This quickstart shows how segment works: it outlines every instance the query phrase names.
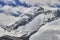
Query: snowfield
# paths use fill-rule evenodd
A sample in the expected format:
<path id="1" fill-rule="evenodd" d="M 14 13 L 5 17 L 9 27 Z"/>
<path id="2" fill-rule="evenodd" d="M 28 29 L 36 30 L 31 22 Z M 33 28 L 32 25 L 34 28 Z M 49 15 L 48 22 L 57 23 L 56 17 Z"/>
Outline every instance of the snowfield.
<path id="1" fill-rule="evenodd" d="M 32 35 L 29 40 L 60 40 L 60 19 L 59 19 L 57 20 L 56 20 L 43 26 L 38 30 L 38 32 Z"/>
<path id="2" fill-rule="evenodd" d="M 0 13 L 0 25 L 6 25 L 4 26 L 9 25 L 10 25 L 15 22 L 17 18 L 12 16 L 5 15 L 4 13 Z"/>

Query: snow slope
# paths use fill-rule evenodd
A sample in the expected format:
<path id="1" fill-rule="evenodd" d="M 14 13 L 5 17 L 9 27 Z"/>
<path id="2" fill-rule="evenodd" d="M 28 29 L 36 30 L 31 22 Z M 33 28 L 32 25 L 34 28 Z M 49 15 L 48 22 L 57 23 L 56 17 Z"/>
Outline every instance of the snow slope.
<path id="1" fill-rule="evenodd" d="M 0 13 L 0 25 L 2 25 L 6 26 L 7 25 L 11 25 L 12 23 L 16 23 L 15 22 L 17 19 L 18 18 L 11 16 L 3 14 L 5 13 Z"/>
<path id="2" fill-rule="evenodd" d="M 37 33 L 33 34 L 30 38 L 30 40 L 60 40 L 60 19 L 58 19 L 45 25 L 40 28 Z"/>

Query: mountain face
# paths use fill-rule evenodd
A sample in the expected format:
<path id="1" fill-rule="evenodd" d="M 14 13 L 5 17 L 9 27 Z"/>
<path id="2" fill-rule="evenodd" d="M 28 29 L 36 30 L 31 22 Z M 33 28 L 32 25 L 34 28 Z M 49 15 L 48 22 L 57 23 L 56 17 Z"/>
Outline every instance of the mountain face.
<path id="1" fill-rule="evenodd" d="M 0 40 L 60 40 L 60 0 L 0 0 Z"/>
<path id="2" fill-rule="evenodd" d="M 38 32 L 31 36 L 29 40 L 60 40 L 60 18 L 56 20 L 45 25 L 41 27 L 38 31 Z"/>
<path id="3" fill-rule="evenodd" d="M 57 8 L 51 8 L 51 7 L 46 8 L 46 7 L 30 7 L 31 8 L 19 7 L 19 6 L 18 7 L 14 7 L 14 8 L 13 7 L 5 6 L 0 8 L 2 10 L 0 10 L 0 14 L 2 15 L 0 17 L 2 18 L 0 19 L 0 32 L 2 32 L 0 33 L 0 38 L 2 40 L 6 39 L 6 40 L 15 40 L 16 37 L 16 40 L 20 40 L 21 39 L 21 40 L 37 40 L 37 38 L 42 37 L 41 39 L 43 40 L 42 38 L 43 38 L 43 35 L 40 34 L 41 33 L 44 34 L 45 37 L 47 34 L 45 35 L 45 34 L 39 31 L 43 31 L 44 32 L 45 31 L 45 25 L 49 25 L 50 26 L 49 23 L 54 25 L 55 22 L 55 25 L 56 25 L 55 20 L 58 20 L 60 18 L 60 9 Z M 46 30 L 48 30 L 48 28 L 51 28 L 47 26 L 48 28 Z M 15 15 L 18 15 L 18 16 L 15 16 Z M 43 30 L 40 30 L 40 29 L 43 29 Z M 49 33 L 48 33 L 48 36 L 49 36 Z M 38 34 L 39 34 L 39 37 L 38 37 Z M 19 16 L 18 14 L 20 14 Z M 38 40 L 40 40 L 39 38 Z M 5 16 L 3 17 L 3 16 Z M 53 22 L 54 21 L 54 23 Z M 59 23 L 57 22 L 57 23 Z M 52 31 L 51 29 L 50 29 Z M 53 35 L 53 33 L 52 34 Z M 6 35 L 8 35 L 6 36 Z M 40 35 L 42 35 L 40 36 Z M 7 37 L 7 36 L 9 36 Z M 21 11 L 20 10 L 21 10 Z M 26 10 L 26 11 L 25 11 Z M 14 14 L 14 15 L 13 15 Z M 52 25 L 51 25 L 52 26 Z M 54 26 L 53 26 L 54 27 Z M 56 26 L 57 27 L 57 26 Z M 59 26 L 58 27 L 59 27 Z M 51 27 L 52 28 L 52 27 Z M 54 28 L 53 28 L 54 29 Z M 57 28 L 58 29 L 58 28 Z M 55 31 L 54 31 L 55 32 Z M 39 32 L 39 33 L 38 33 Z M 36 35 L 36 36 L 35 35 Z M 5 38 L 6 37 L 6 38 Z M 8 39 L 7 39 L 8 38 Z M 9 39 L 10 38 L 10 39 Z M 36 39 L 35 38 L 36 38 Z M 47 39 L 46 40 L 47 40 Z"/>

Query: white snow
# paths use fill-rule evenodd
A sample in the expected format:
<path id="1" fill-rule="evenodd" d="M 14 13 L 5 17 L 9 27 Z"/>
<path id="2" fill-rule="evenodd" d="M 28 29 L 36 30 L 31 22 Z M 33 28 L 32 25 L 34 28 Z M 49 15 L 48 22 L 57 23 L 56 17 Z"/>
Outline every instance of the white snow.
<path id="1" fill-rule="evenodd" d="M 20 3 L 24 3 L 24 2 L 29 5 L 34 6 L 41 6 L 52 7 L 56 7 L 60 6 L 60 0 L 32 0 L 34 1 L 30 0 L 19 0 Z M 16 4 L 15 0 L 0 0 L 1 1 L 7 4 Z M 19 4 L 19 6 L 20 6 L 20 5 Z"/>
<path id="2" fill-rule="evenodd" d="M 35 31 L 37 31 L 37 32 L 31 35 L 29 39 L 30 40 L 60 40 L 60 8 L 56 8 L 59 7 L 60 7 L 60 0 L 19 0 L 15 1 L 17 0 L 0 0 L 1 1 L 4 3 L 6 3 L 6 5 L 2 6 L 0 2 L 0 37 L 6 35 L 17 37 L 20 37 L 24 35 L 24 36 L 28 36 Z M 26 3 L 26 5 L 29 5 L 27 6 L 31 5 L 31 7 L 24 7 L 24 4 L 22 7 L 17 1 L 19 1 L 19 2 L 23 4 Z M 18 5 L 16 6 L 14 8 L 14 5 Z M 11 5 L 13 6 L 10 6 Z M 17 29 L 14 29 L 15 28 Z"/>
<path id="3" fill-rule="evenodd" d="M 39 29 L 37 33 L 33 34 L 30 38 L 30 40 L 51 40 L 55 39 L 56 40 L 60 40 L 60 36 L 59 38 L 60 34 L 60 19 L 56 20 L 43 26 Z M 58 35 L 59 35 L 59 36 L 58 37 Z"/>
<path id="4" fill-rule="evenodd" d="M 0 36 L 3 36 L 3 35 L 9 35 L 9 36 L 21 37 L 21 36 L 26 34 L 26 36 L 29 36 L 31 33 L 35 31 L 38 31 L 41 26 L 52 21 L 48 21 L 50 17 L 50 20 L 52 20 L 53 21 L 53 19 L 55 20 L 56 19 L 57 11 L 58 9 L 57 8 L 46 8 L 46 7 L 42 7 L 43 9 L 40 8 L 40 7 L 31 7 L 31 8 L 19 7 L 18 5 L 17 7 L 12 7 L 12 6 L 10 7 L 10 6 L 5 6 L 0 9 L 4 11 L 2 13 L 0 13 L 0 25 L 1 25 L 5 27 L 5 26 L 8 26 L 10 28 L 11 26 L 10 25 L 14 24 L 14 26 L 12 26 L 13 28 L 11 29 L 11 31 L 9 32 L 7 31 L 8 29 L 6 28 L 7 30 L 4 30 L 1 28 L 0 32 L 2 30 L 2 32 L 1 33 L 3 33 L 4 32 L 4 34 L 1 35 Z M 20 24 L 23 24 L 21 22 L 24 22 L 25 21 L 27 22 L 25 25 L 22 25 L 22 26 L 18 26 L 18 28 L 16 30 L 13 29 L 17 25 L 20 23 Z M 18 17 L 15 17 L 11 15 L 12 12 L 13 14 L 18 14 L 17 11 L 21 12 L 21 15 L 18 16 Z M 28 20 L 29 18 L 31 19 L 31 21 Z M 17 22 L 17 24 L 14 24 L 15 22 Z M 41 9 L 38 11 L 38 9 Z M 51 12 L 48 12 L 48 11 L 51 11 Z M 31 15 L 31 16 L 28 16 Z M 29 17 L 32 17 L 32 18 Z M 52 19 L 52 18 L 54 18 Z"/>
<path id="5" fill-rule="evenodd" d="M 5 15 L 4 13 L 0 13 L 0 25 L 5 25 L 3 26 L 10 25 L 13 23 L 16 23 L 14 22 L 18 19 L 16 17 Z"/>

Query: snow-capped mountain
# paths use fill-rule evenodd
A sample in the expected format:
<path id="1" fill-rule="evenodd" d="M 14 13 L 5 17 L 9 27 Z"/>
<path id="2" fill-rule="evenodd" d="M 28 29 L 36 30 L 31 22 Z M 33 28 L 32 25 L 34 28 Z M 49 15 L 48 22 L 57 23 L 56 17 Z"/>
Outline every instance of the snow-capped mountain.
<path id="1" fill-rule="evenodd" d="M 60 0 L 0 0 L 0 40 L 51 40 L 49 39 L 54 40 L 60 40 L 60 31 L 59 33 L 60 27 L 59 28 L 60 24 Z"/>
<path id="2" fill-rule="evenodd" d="M 60 15 L 59 13 L 60 10 L 58 8 L 32 7 L 31 8 L 28 8 L 26 9 L 27 10 L 20 15 L 19 17 L 17 17 L 18 20 L 15 21 L 13 19 L 10 19 L 13 20 L 14 22 L 13 24 L 10 24 L 10 25 L 2 25 L 0 27 L 1 30 L 0 31 L 2 31 L 0 36 L 3 36 L 3 35 L 9 35 L 9 36 L 21 37 L 21 36 L 29 36 L 32 35 L 33 32 L 37 32 L 41 26 L 42 27 L 44 25 L 58 19 L 60 16 L 57 15 Z M 6 14 L 2 13 L 2 16 L 3 14 L 6 15 Z M 9 16 L 6 17 L 11 18 Z M 14 17 L 14 16 L 12 16 L 10 15 L 12 17 Z M 2 22 L 4 19 L 2 19 Z M 9 23 L 12 23 L 8 21 Z M 9 12 L 7 11 L 7 12 Z M 3 23 L 3 24 L 5 24 Z M 16 17 L 15 17 L 16 18 Z M 1 19 L 0 19 L 1 20 Z M 7 19 L 6 19 L 7 20 Z M 5 31 L 4 31 L 5 30 Z"/>

